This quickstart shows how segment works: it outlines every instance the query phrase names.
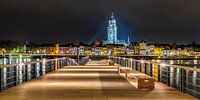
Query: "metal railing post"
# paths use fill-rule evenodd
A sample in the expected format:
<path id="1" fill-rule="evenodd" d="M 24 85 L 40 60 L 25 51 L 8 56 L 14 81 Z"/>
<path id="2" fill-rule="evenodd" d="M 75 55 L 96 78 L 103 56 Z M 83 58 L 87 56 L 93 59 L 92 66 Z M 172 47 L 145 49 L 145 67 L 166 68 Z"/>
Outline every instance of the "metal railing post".
<path id="1" fill-rule="evenodd" d="M 31 64 L 28 64 L 27 67 L 27 80 L 31 80 Z"/>
<path id="2" fill-rule="evenodd" d="M 3 78 L 3 89 L 6 89 L 7 83 L 7 70 L 4 66 L 3 70 L 2 74 L 3 72 L 2 76 L 3 74 L 2 80 Z"/>
<path id="3" fill-rule="evenodd" d="M 133 61 L 131 57 L 130 62 L 131 65 L 130 66 L 132 69 L 133 65 Z"/>
<path id="4" fill-rule="evenodd" d="M 35 73 L 36 77 L 39 77 L 40 75 L 40 64 L 36 63 L 35 64 L 35 68 L 36 66 Z"/>
<path id="5" fill-rule="evenodd" d="M 146 75 L 147 73 L 147 66 L 148 68 L 147 64 L 149 63 L 145 63 L 144 66 L 144 71 Z"/>
<path id="6" fill-rule="evenodd" d="M 170 75 L 171 77 L 170 73 L 171 73 L 170 67 L 167 67 L 167 85 L 170 86 L 170 77 L 171 79 Z"/>
<path id="7" fill-rule="evenodd" d="M 23 81 L 22 68 L 23 65 L 20 64 L 18 67 L 18 79 L 19 83 L 22 83 Z"/>
<path id="8" fill-rule="evenodd" d="M 55 65 L 54 70 L 57 70 L 58 62 L 57 58 L 56 60 L 55 58 Z"/>
<path id="9" fill-rule="evenodd" d="M 152 77 L 154 72 L 153 71 L 153 66 L 155 65 L 151 64 L 150 65 L 150 74 Z"/>
<path id="10" fill-rule="evenodd" d="M 158 66 L 158 70 L 157 68 L 158 72 L 158 82 L 162 81 L 161 80 L 161 72 L 160 74 L 161 68 L 160 70 L 161 66 L 159 64 Z"/>
<path id="11" fill-rule="evenodd" d="M 0 93 L 2 90 L 2 68 L 0 68 Z"/>
<path id="12" fill-rule="evenodd" d="M 42 75 L 45 75 L 46 73 L 45 68 L 46 70 L 46 60 L 44 58 L 42 61 Z"/>
<path id="13" fill-rule="evenodd" d="M 15 87 L 18 83 L 19 78 L 18 75 L 18 66 L 15 66 Z"/>
<path id="14" fill-rule="evenodd" d="M 181 75 L 180 80 L 180 91 L 183 92 L 185 92 L 183 90 L 184 86 L 183 83 L 184 85 L 183 81 L 184 83 L 183 78 L 184 78 L 183 74 L 184 76 L 183 70 L 184 69 L 180 68 L 180 77 Z"/>

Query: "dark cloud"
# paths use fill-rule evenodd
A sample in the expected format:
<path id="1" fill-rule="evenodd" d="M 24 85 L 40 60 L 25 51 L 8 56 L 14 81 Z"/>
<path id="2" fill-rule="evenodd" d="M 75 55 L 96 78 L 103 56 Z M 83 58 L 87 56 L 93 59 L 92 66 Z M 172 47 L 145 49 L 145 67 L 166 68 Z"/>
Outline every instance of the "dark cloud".
<path id="1" fill-rule="evenodd" d="M 95 39 L 105 39 L 106 33 L 106 28 L 107 22 L 112 11 L 114 11 L 116 18 L 118 22 L 119 33 L 121 34 L 119 38 L 126 38 L 127 35 L 129 35 L 135 40 L 144 40 L 152 42 L 166 42 L 189 43 L 193 41 L 200 43 L 200 39 L 197 37 L 200 37 L 200 5 L 199 7 L 200 1 L 198 0 L 0 0 L 0 40 L 26 40 L 40 42 L 47 42 L 84 41 L 89 42 Z"/>

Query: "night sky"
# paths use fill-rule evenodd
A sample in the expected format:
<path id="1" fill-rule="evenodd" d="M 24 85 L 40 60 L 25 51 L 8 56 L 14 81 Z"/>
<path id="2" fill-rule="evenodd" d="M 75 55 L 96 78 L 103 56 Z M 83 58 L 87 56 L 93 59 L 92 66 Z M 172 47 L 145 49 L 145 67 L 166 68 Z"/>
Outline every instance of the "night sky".
<path id="1" fill-rule="evenodd" d="M 106 30 L 108 22 L 112 12 L 113 11 L 116 18 L 119 31 L 118 36 L 119 39 L 127 39 L 126 37 L 129 35 L 133 41 L 137 41 L 144 40 L 148 42 L 156 43 L 160 42 L 165 43 L 185 43 L 190 44 L 193 40 L 200 44 L 200 0 L 0 0 L 0 40 L 13 40 L 41 42 L 57 42 L 61 43 L 66 42 L 77 42 L 79 41 L 90 42 L 97 39 L 106 39 Z"/>

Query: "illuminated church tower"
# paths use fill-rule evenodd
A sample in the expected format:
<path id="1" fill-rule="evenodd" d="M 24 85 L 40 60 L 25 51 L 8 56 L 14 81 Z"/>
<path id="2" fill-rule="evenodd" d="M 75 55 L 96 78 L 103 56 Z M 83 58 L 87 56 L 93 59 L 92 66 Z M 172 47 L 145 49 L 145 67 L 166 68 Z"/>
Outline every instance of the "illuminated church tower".
<path id="1" fill-rule="evenodd" d="M 125 40 L 118 40 L 117 35 L 118 34 L 117 29 L 116 21 L 114 17 L 113 12 L 112 15 L 109 21 L 107 28 L 107 40 L 103 41 L 103 44 L 119 44 L 128 45 L 129 43 L 129 36 L 128 38 L 128 42 L 127 44 Z"/>
<path id="2" fill-rule="evenodd" d="M 113 12 L 111 18 L 109 21 L 107 28 L 107 43 L 112 44 L 116 44 L 118 42 L 117 37 L 117 28 L 116 21 L 114 17 Z"/>

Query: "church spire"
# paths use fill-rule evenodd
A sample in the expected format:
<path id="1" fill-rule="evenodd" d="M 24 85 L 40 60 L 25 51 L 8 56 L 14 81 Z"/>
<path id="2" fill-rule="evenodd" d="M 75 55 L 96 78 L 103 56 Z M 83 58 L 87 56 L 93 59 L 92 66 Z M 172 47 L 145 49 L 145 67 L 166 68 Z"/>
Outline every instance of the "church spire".
<path id="1" fill-rule="evenodd" d="M 112 19 L 114 19 L 114 12 L 112 12 L 111 20 Z"/>

